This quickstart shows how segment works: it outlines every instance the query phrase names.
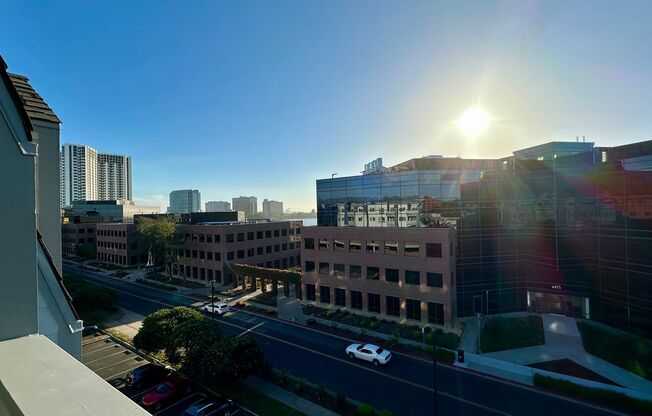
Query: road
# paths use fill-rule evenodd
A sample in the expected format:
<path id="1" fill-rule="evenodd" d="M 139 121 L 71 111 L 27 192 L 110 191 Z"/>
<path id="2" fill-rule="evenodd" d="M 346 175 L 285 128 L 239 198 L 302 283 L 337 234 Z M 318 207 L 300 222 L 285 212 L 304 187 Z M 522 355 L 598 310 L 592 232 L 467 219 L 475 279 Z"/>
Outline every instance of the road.
<path id="1" fill-rule="evenodd" d="M 284 368 L 294 375 L 343 393 L 356 400 L 371 404 L 378 409 L 389 409 L 396 415 L 435 415 L 433 396 L 433 372 L 432 364 L 424 360 L 396 353 L 389 365 L 378 368 L 364 362 L 349 360 L 344 353 L 345 347 L 352 341 L 297 325 L 241 311 L 235 311 L 215 320 L 224 334 L 235 335 L 245 333 L 258 341 L 266 354 L 267 359 L 274 368 Z M 437 365 L 438 393 L 438 415 L 526 415 L 530 416 L 567 415 L 613 415 L 618 413 L 581 402 L 567 399 L 528 387 L 446 365 Z M 118 306 L 146 316 L 161 308 L 192 305 L 198 301 L 181 295 L 159 291 L 93 273 L 85 270 L 84 279 L 115 289 L 118 294 Z M 64 265 L 64 272 L 78 276 L 78 269 Z"/>

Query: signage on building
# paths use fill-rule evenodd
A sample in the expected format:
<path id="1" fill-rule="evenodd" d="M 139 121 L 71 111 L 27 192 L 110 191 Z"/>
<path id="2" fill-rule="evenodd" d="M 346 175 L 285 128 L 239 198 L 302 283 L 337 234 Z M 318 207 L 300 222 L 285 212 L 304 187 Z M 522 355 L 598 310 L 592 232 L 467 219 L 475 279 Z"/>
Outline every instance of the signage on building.
<path id="1" fill-rule="evenodd" d="M 560 290 L 562 289 L 562 285 L 558 284 L 555 284 L 551 285 L 551 288 L 555 290 Z"/>

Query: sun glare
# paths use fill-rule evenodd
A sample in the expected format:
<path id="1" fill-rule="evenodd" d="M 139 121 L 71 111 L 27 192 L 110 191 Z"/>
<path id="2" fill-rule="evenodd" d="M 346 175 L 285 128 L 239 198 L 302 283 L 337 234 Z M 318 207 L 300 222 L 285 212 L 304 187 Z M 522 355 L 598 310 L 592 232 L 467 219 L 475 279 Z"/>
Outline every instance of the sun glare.
<path id="1" fill-rule="evenodd" d="M 489 114 L 482 108 L 474 107 L 476 108 L 470 108 L 463 112 L 457 121 L 457 127 L 465 135 L 473 137 L 482 134 L 486 129 L 489 122 Z"/>

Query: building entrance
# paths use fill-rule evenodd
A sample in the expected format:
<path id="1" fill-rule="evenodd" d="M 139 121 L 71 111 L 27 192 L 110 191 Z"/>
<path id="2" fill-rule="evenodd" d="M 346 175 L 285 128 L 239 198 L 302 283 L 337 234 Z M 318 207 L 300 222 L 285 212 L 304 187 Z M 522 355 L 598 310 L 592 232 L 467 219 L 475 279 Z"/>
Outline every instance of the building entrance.
<path id="1" fill-rule="evenodd" d="M 578 297 L 555 293 L 551 293 L 527 291 L 527 299 L 528 311 L 538 313 L 552 313 L 588 319 L 590 318 L 589 303 L 589 299 L 585 297 Z"/>

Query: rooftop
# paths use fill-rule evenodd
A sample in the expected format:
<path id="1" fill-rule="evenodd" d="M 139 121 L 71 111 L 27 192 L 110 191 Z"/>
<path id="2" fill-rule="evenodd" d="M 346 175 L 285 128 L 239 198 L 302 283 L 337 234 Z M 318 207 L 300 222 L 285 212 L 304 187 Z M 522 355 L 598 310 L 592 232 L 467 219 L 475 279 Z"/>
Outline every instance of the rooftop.
<path id="1" fill-rule="evenodd" d="M 47 121 L 57 123 L 61 123 L 61 121 L 55 113 L 38 93 L 31 86 L 27 77 L 18 74 L 8 73 L 9 76 L 23 102 L 26 111 L 31 119 Z"/>

